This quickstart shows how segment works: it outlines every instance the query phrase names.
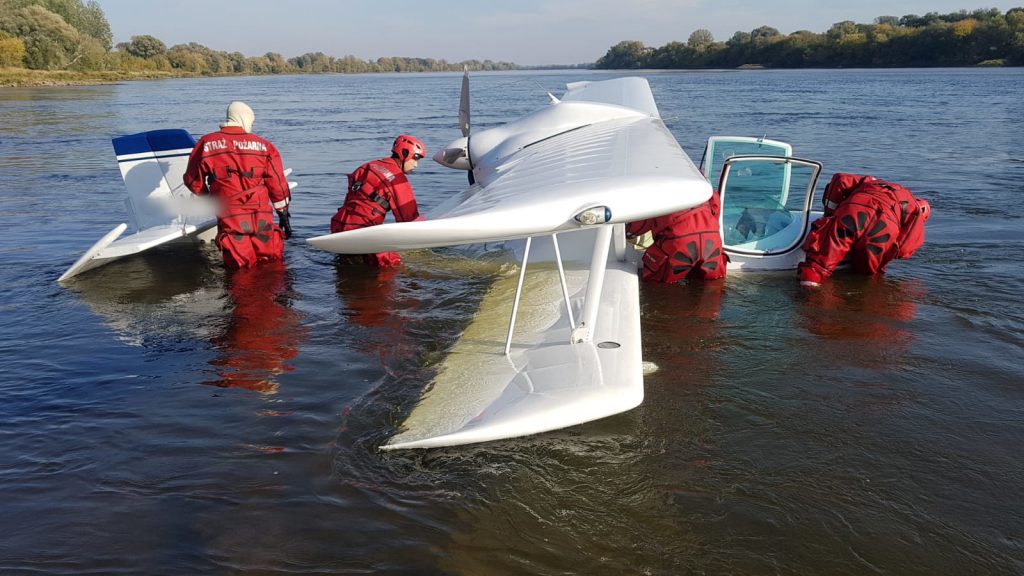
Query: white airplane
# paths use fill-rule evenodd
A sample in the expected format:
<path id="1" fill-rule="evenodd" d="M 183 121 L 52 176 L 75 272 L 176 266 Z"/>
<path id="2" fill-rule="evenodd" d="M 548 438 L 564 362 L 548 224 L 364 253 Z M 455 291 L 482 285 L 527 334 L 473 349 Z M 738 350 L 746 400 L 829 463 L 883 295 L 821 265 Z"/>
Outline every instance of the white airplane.
<path id="1" fill-rule="evenodd" d="M 99 240 L 57 279 L 61 283 L 87 271 L 127 256 L 141 253 L 154 247 L 174 242 L 194 245 L 203 241 L 212 241 L 216 234 L 216 210 L 208 198 L 195 196 L 183 183 L 182 178 L 187 166 L 188 158 L 196 142 L 187 131 L 180 129 L 162 129 L 114 138 L 112 142 L 126 190 L 125 204 L 134 232 L 127 236 L 121 237 L 128 227 L 128 223 L 121 223 Z M 289 182 L 293 189 L 297 183 Z"/>
<path id="2" fill-rule="evenodd" d="M 639 252 L 625 238 L 626 223 L 697 206 L 713 193 L 705 174 L 717 175 L 723 202 L 722 229 L 732 270 L 791 270 L 804 258 L 800 246 L 814 217 L 811 202 L 821 164 L 792 157 L 789 145 L 761 138 L 711 138 L 699 172 L 663 123 L 645 78 L 570 83 L 561 99 L 549 95 L 551 105 L 505 125 L 470 134 L 467 74 L 463 77 L 459 123 L 464 135 L 433 156 L 441 165 L 469 171 L 470 188 L 442 203 L 420 222 L 392 223 L 308 239 L 312 246 L 337 253 L 355 254 L 501 241 L 521 260 L 518 277 L 498 280 L 483 299 L 479 311 L 443 361 L 434 380 L 396 434 L 380 448 L 384 450 L 448 446 L 502 439 L 554 430 L 624 412 L 642 403 L 643 392 L 638 275 Z"/>
<path id="3" fill-rule="evenodd" d="M 503 241 L 522 259 L 517 277 L 498 280 L 485 296 L 478 312 L 443 362 L 432 385 L 383 449 L 423 448 L 464 444 L 533 434 L 590 421 L 629 410 L 642 402 L 643 389 L 637 261 L 639 253 L 626 241 L 625 224 L 699 205 L 711 197 L 711 187 L 662 122 L 646 79 L 638 78 L 572 83 L 561 99 L 551 96 L 551 105 L 505 125 L 470 135 L 468 107 L 468 76 L 464 76 L 460 123 L 465 134 L 433 157 L 442 165 L 470 171 L 472 186 L 442 203 L 419 222 L 391 223 L 307 239 L 312 246 L 337 253 L 356 254 Z"/>

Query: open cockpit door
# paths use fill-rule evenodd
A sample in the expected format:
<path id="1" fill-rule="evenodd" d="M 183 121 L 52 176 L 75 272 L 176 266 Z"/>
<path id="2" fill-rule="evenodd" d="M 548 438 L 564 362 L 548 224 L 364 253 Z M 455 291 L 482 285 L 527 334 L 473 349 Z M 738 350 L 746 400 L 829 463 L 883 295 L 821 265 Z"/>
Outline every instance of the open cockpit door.
<path id="1" fill-rule="evenodd" d="M 763 155 L 731 156 L 724 160 L 718 187 L 721 198 L 722 208 L 720 217 L 724 248 L 731 255 L 759 258 L 784 254 L 798 249 L 807 233 L 815 187 L 822 168 L 821 163 L 785 156 Z"/>
<path id="2" fill-rule="evenodd" d="M 709 138 L 703 155 L 700 167 L 701 171 L 708 180 L 713 183 L 718 181 L 723 167 L 726 160 L 734 156 L 743 155 L 774 156 L 792 156 L 792 147 L 784 142 L 762 138 L 727 136 L 715 136 Z"/>

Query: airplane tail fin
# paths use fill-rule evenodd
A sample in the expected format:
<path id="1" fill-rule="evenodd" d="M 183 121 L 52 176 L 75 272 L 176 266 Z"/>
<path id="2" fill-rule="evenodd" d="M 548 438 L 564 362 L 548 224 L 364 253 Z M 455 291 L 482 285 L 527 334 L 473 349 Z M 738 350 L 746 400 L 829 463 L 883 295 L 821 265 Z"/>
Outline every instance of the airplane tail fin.
<path id="1" fill-rule="evenodd" d="M 195 224 L 211 218 L 211 214 L 188 215 L 182 212 L 181 207 L 186 203 L 175 200 L 189 198 L 192 194 L 184 185 L 182 179 L 187 166 L 188 158 L 195 144 L 195 140 L 187 131 L 180 129 L 165 129 L 144 132 L 112 139 L 120 171 L 127 190 L 126 203 L 130 219 L 137 231 L 156 226 L 171 224 Z"/>

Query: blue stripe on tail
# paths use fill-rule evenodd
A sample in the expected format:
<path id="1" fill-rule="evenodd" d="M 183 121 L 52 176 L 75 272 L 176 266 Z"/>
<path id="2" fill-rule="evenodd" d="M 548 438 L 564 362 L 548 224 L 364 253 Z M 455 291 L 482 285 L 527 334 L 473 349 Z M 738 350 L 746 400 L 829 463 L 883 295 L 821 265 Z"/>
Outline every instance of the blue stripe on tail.
<path id="1" fill-rule="evenodd" d="M 147 152 L 157 153 L 162 151 L 186 149 L 192 149 L 195 144 L 194 138 L 186 131 L 182 129 L 164 129 L 150 131 L 119 137 L 112 139 L 112 143 L 117 156 Z"/>

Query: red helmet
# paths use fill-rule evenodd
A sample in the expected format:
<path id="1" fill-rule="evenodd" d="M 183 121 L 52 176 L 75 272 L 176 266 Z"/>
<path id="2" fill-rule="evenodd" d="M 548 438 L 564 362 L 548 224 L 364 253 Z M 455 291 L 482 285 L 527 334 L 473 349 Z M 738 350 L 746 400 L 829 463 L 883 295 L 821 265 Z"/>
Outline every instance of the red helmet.
<path id="1" fill-rule="evenodd" d="M 395 140 L 392 147 L 392 156 L 404 162 L 410 158 L 418 160 L 426 156 L 426 150 L 424 144 L 419 139 L 412 136 L 403 134 L 398 136 Z"/>

